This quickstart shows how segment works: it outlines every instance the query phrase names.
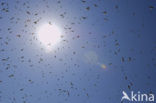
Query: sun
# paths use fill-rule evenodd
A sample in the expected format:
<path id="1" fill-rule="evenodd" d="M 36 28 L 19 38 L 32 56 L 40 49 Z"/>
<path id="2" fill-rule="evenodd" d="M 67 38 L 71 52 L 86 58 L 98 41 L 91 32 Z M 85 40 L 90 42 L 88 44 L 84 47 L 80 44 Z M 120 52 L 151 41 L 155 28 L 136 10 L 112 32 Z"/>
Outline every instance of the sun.
<path id="1" fill-rule="evenodd" d="M 59 27 L 54 24 L 44 23 L 46 24 L 41 25 L 39 28 L 37 33 L 38 39 L 41 43 L 43 45 L 44 45 L 45 48 L 50 50 L 52 47 L 56 46 L 56 44 L 57 44 L 60 42 L 61 38 L 61 30 L 58 28 Z"/>

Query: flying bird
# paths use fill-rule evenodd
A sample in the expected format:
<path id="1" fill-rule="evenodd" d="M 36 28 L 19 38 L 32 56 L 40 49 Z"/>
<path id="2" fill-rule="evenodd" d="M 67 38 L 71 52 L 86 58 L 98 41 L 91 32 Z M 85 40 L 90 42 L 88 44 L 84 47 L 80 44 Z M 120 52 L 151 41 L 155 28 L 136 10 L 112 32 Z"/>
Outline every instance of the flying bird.
<path id="1" fill-rule="evenodd" d="M 121 100 L 122 102 L 123 99 L 127 99 L 127 100 L 131 101 L 129 97 L 125 91 L 121 92 L 123 93 L 123 96 Z"/>

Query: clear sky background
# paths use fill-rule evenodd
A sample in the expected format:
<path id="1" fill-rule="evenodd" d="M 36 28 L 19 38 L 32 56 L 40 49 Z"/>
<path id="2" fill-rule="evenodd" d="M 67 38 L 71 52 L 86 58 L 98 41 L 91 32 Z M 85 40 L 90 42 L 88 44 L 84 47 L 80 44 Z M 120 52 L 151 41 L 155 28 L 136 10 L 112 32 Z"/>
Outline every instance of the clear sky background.
<path id="1" fill-rule="evenodd" d="M 0 0 L 0 103 L 120 103 L 123 90 L 129 93 L 133 91 L 137 93 L 139 91 L 142 93 L 156 93 L 156 1 L 152 0 Z M 61 29 L 62 33 L 61 41 L 48 53 L 37 38 L 37 29 L 45 22 L 49 23 L 54 23 Z"/>

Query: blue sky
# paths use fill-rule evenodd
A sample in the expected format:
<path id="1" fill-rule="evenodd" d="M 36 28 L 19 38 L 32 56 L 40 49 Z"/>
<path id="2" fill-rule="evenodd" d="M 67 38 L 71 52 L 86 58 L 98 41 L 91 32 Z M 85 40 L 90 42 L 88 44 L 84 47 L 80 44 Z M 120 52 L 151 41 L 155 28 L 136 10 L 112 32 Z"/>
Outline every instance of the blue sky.
<path id="1" fill-rule="evenodd" d="M 133 91 L 137 93 L 139 91 L 147 94 L 151 93 L 156 94 L 156 28 L 156 1 L 150 0 L 0 0 L 0 103 L 116 103 L 121 103 L 122 91 L 129 93 Z M 50 23 L 58 25 L 62 33 L 61 36 L 62 36 L 61 40 L 49 53 L 46 50 L 37 38 L 38 28 L 44 23 Z"/>

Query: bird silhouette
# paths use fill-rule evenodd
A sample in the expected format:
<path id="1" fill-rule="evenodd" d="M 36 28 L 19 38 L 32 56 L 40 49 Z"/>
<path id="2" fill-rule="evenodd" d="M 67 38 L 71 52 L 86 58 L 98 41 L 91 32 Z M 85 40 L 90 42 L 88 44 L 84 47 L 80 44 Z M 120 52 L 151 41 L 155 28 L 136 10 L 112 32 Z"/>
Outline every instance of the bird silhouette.
<path id="1" fill-rule="evenodd" d="M 123 93 L 123 97 L 122 97 L 121 101 L 124 99 L 126 99 L 130 101 L 130 99 L 126 92 L 125 91 L 121 92 Z"/>

